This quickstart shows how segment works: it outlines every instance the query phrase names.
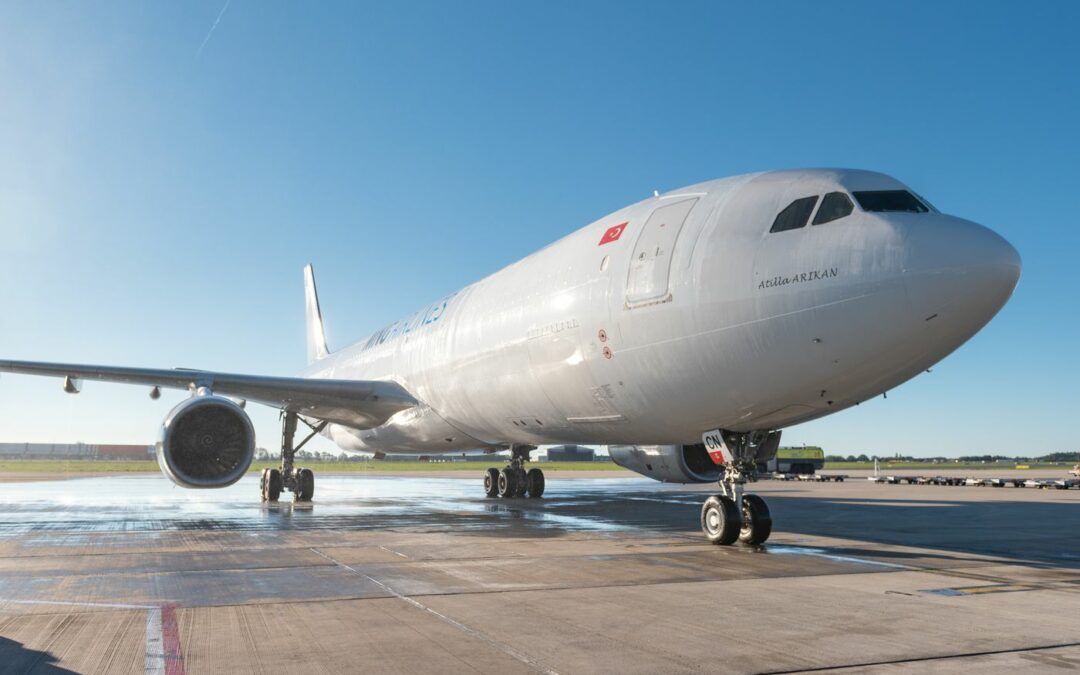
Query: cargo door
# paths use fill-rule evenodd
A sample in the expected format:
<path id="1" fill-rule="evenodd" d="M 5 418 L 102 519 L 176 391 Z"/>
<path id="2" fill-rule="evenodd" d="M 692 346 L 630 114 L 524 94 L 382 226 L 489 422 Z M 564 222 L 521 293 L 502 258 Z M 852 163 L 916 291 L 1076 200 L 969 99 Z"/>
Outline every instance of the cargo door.
<path id="1" fill-rule="evenodd" d="M 666 204 L 654 210 L 640 233 L 629 264 L 626 292 L 626 303 L 628 307 L 659 303 L 670 300 L 669 279 L 673 252 L 679 234 L 690 212 L 699 199 L 695 197 Z"/>

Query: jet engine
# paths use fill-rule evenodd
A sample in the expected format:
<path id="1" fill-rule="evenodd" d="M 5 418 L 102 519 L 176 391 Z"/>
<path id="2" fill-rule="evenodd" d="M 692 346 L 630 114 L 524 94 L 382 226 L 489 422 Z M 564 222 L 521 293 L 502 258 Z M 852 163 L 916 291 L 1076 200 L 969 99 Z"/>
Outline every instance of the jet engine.
<path id="1" fill-rule="evenodd" d="M 253 426 L 244 410 L 231 400 L 213 395 L 200 395 L 185 400 L 170 411 L 163 424 L 156 450 L 159 465 L 163 473 L 179 486 L 190 488 L 220 488 L 233 484 L 245 474 L 254 457 L 255 435 Z"/>
<path id="2" fill-rule="evenodd" d="M 720 469 L 710 458 L 703 443 L 691 445 L 663 445 L 609 446 L 609 453 L 613 461 L 618 465 L 659 481 L 678 483 L 704 483 L 717 481 L 720 476 Z"/>

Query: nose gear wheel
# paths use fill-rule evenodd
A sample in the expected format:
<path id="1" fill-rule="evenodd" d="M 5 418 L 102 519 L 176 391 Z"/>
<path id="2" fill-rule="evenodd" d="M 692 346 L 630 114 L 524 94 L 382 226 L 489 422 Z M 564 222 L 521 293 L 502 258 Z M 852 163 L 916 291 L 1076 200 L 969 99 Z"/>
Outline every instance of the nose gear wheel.
<path id="1" fill-rule="evenodd" d="M 729 545 L 735 542 L 739 535 L 741 524 L 738 511 L 733 500 L 724 495 L 713 495 L 708 498 L 703 505 L 701 513 L 701 526 L 707 540 L 717 545 Z"/>
<path id="2" fill-rule="evenodd" d="M 742 511 L 742 523 L 738 537 L 741 542 L 751 545 L 758 545 L 764 543 L 771 533 L 772 527 L 771 516 L 767 505 L 763 499 L 755 494 L 747 494 L 743 496 Z"/>

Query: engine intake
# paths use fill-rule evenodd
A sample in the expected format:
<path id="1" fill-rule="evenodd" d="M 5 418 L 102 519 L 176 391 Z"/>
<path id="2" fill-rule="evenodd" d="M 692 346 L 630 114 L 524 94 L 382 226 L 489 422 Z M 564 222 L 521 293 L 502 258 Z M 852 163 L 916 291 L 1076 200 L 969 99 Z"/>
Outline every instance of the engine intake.
<path id="1" fill-rule="evenodd" d="M 717 481 L 720 476 L 720 468 L 710 458 L 703 443 L 691 445 L 651 445 L 629 446 L 609 446 L 609 453 L 613 461 L 618 465 L 659 481 L 678 483 L 704 483 Z"/>
<path id="2" fill-rule="evenodd" d="M 235 403 L 228 399 L 211 395 L 191 397 L 175 407 L 165 419 L 156 448 L 158 463 L 163 473 L 178 485 L 189 488 L 222 488 L 237 482 L 247 471 L 254 457 L 255 445 L 255 432 L 248 415 Z"/>

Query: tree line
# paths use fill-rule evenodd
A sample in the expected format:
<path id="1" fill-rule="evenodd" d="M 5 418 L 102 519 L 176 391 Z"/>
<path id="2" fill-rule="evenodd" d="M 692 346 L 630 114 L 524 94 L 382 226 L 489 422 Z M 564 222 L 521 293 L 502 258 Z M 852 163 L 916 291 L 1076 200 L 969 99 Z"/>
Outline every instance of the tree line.
<path id="1" fill-rule="evenodd" d="M 839 455 L 825 455 L 825 462 L 871 462 L 875 461 L 886 462 L 919 462 L 942 463 L 1008 463 L 1039 462 L 1076 463 L 1080 462 L 1080 452 L 1055 452 L 1035 457 L 994 455 L 978 455 L 954 457 L 917 457 L 898 454 L 888 456 L 868 455 L 864 454 L 843 456 Z"/>

